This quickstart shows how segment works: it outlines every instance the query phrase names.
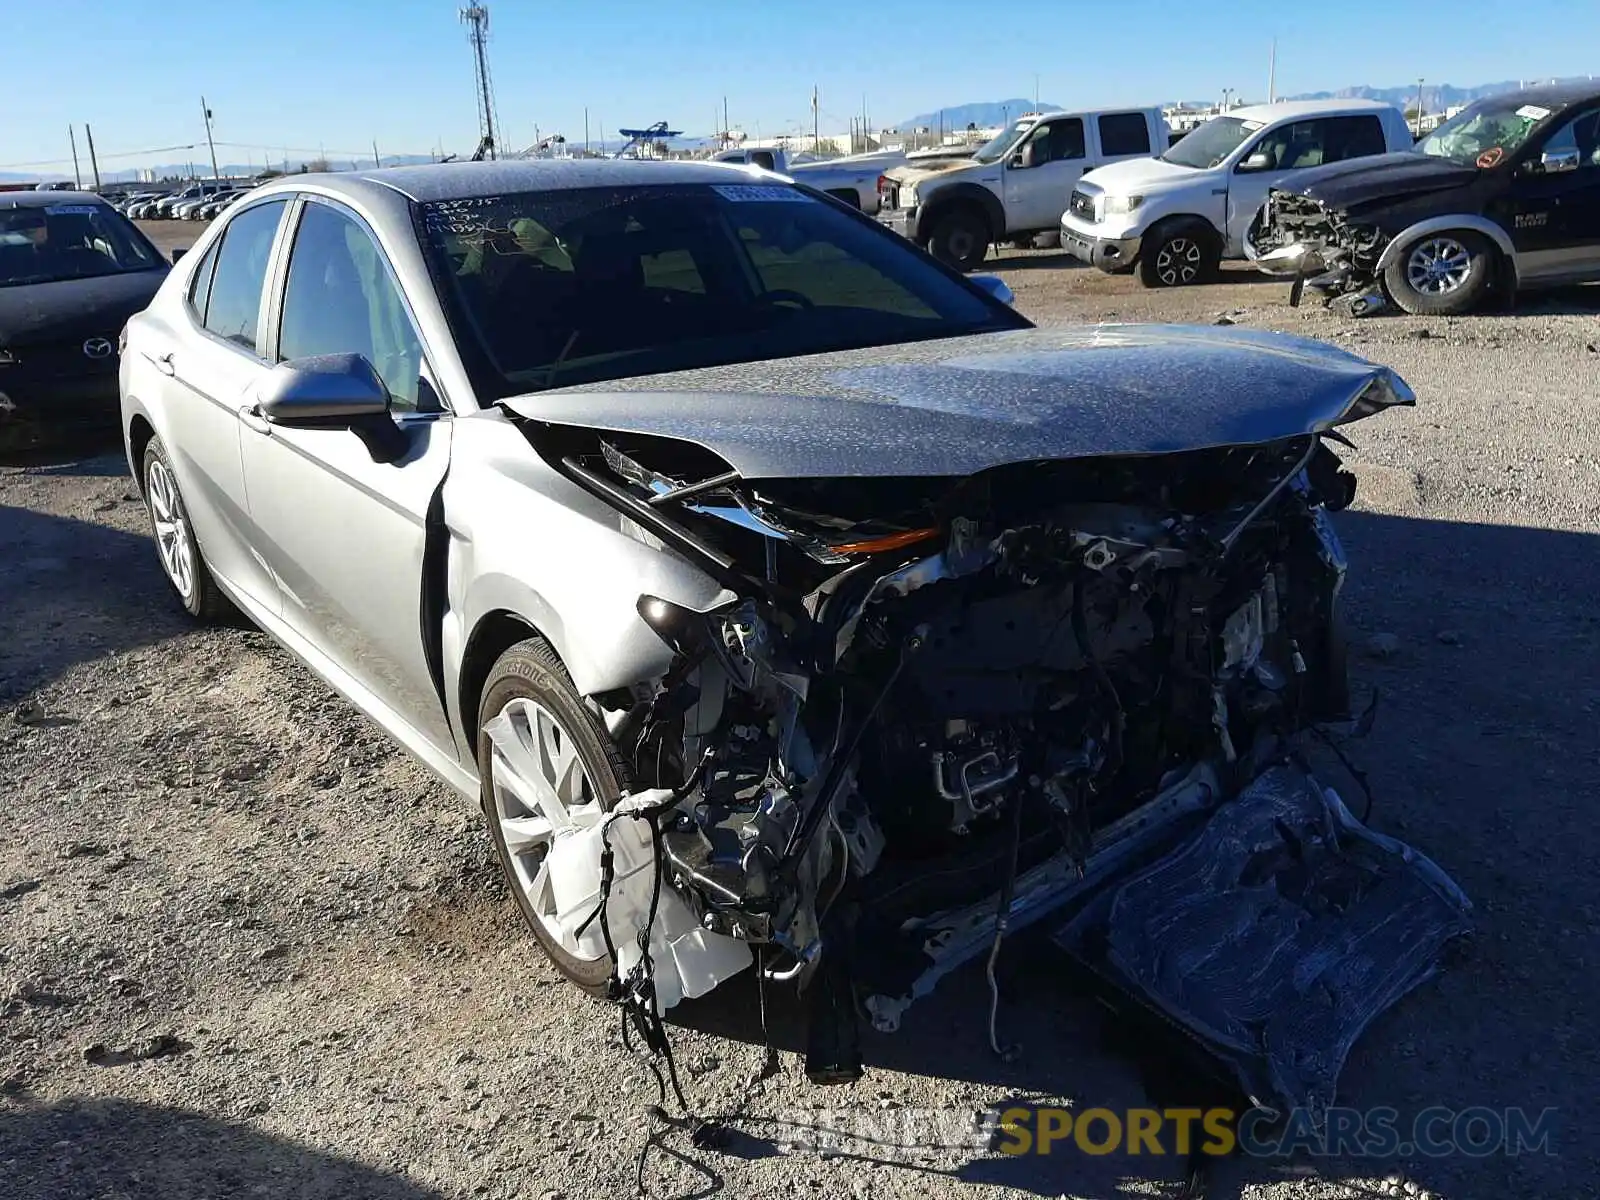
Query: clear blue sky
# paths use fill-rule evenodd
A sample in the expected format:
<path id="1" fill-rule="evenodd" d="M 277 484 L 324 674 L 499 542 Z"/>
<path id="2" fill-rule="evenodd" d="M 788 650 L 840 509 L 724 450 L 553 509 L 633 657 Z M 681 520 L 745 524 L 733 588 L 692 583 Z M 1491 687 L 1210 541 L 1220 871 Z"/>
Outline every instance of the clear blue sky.
<path id="1" fill-rule="evenodd" d="M 1068 105 L 1209 98 L 1227 86 L 1254 98 L 1265 94 L 1269 41 L 1277 36 L 1279 93 L 1427 81 L 1467 85 L 1523 77 L 1584 74 L 1600 66 L 1600 0 L 1158 0 L 1121 4 L 1105 0 L 1008 0 L 995 6 L 950 0 L 587 0 L 491 0 L 491 62 L 505 147 L 520 148 L 555 130 L 581 140 L 586 105 L 593 131 L 665 120 L 692 134 L 710 133 L 725 94 L 733 126 L 769 134 L 810 125 L 810 88 L 820 85 L 823 126 L 843 130 L 865 100 L 875 126 L 947 105 L 1033 94 L 1036 73 L 1043 98 Z M 353 152 L 426 153 L 438 144 L 465 155 L 477 141 L 470 52 L 455 0 L 203 0 L 190 4 L 141 0 L 19 0 L 7 17 L 0 61 L 0 170 L 71 170 L 47 161 L 68 159 L 67 125 L 91 122 L 104 168 L 204 158 L 201 93 L 215 112 L 219 159 L 312 158 L 320 146 L 339 159 Z M 134 157 L 125 152 L 190 144 L 200 148 Z"/>

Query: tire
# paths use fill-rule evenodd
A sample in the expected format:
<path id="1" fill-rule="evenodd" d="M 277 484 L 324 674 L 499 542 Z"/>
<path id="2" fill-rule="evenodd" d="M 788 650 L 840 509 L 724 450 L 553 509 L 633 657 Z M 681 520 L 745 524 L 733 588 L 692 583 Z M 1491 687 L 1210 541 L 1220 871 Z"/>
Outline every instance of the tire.
<path id="1" fill-rule="evenodd" d="M 960 271 L 969 272 L 977 269 L 987 257 L 990 235 L 986 222 L 978 213 L 970 209 L 958 209 L 938 219 L 929 237 L 929 251 L 940 261 Z"/>
<path id="2" fill-rule="evenodd" d="M 1216 276 L 1221 256 L 1217 238 L 1208 230 L 1203 230 L 1192 223 L 1180 225 L 1158 233 L 1153 240 L 1148 238 L 1140 254 L 1137 268 L 1141 283 L 1148 288 L 1187 286 L 1208 282 Z"/>
<path id="3" fill-rule="evenodd" d="M 551 716 L 571 745 L 601 811 L 609 811 L 632 786 L 631 772 L 613 745 L 603 725 L 578 697 L 560 660 L 543 638 L 531 637 L 507 649 L 489 670 L 479 707 L 477 754 L 481 803 L 495 850 L 513 898 L 542 950 L 564 977 L 591 995 L 602 996 L 613 969 L 609 954 L 589 961 L 575 955 L 560 944 L 539 913 L 529 892 L 528 877 L 535 874 L 543 856 L 532 849 L 514 857 L 508 846 L 501 804 L 515 803 L 514 798 L 501 796 L 496 783 L 493 744 L 484 727 L 514 703 L 533 706 Z"/>
<path id="4" fill-rule="evenodd" d="M 1384 287 L 1399 308 L 1412 315 L 1434 316 L 1459 315 L 1477 307 L 1493 284 L 1499 260 L 1496 248 L 1480 234 L 1462 230 L 1424 235 L 1404 247 L 1384 271 Z"/>
<path id="5" fill-rule="evenodd" d="M 159 437 L 152 437 L 145 450 L 141 468 L 141 480 L 152 534 L 164 575 L 183 609 L 193 618 L 207 623 L 225 620 L 236 611 L 217 586 L 205 562 L 168 456 Z"/>

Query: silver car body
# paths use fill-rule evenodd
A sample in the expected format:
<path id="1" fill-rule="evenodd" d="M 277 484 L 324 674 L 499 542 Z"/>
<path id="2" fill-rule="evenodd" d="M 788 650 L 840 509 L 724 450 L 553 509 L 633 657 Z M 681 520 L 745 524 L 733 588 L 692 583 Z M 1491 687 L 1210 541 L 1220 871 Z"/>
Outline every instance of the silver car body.
<path id="1" fill-rule="evenodd" d="M 1318 342 L 1238 330 L 1121 326 L 999 332 L 613 380 L 482 402 L 437 293 L 419 233 L 418 205 L 592 186 L 771 182 L 771 175 L 718 164 L 531 162 L 457 164 L 282 179 L 256 188 L 204 231 L 146 311 L 130 321 L 120 368 L 127 455 L 137 476 L 152 437 L 164 444 L 202 554 L 218 584 L 243 611 L 464 796 L 478 798 L 479 699 L 490 663 L 532 632 L 549 642 L 582 698 L 649 697 L 678 651 L 644 619 L 651 606 L 703 615 L 737 600 L 726 580 L 583 481 L 544 439 L 633 437 L 642 445 L 697 446 L 744 478 L 806 486 L 824 476 L 863 484 L 886 476 L 964 478 L 993 468 L 1118 456 L 1147 463 L 1152 456 L 1306 442 L 1232 536 L 1304 472 L 1326 431 L 1413 398 L 1392 371 Z M 403 456 L 382 462 L 351 429 L 269 425 L 255 405 L 274 367 L 251 349 L 202 329 L 187 302 L 192 285 L 230 230 L 280 204 L 257 320 L 261 346 L 273 346 L 295 222 L 314 205 L 329 205 L 366 231 L 399 289 L 422 348 L 422 375 L 444 410 L 392 415 L 407 440 Z M 725 951 L 749 927 L 692 914 L 668 893 L 679 942 L 700 938 L 706 987 L 750 964 L 749 950 Z M 890 1029 L 904 1004 L 978 944 L 983 919 L 956 914 L 927 935 L 936 967 L 904 995 L 878 996 L 873 1018 Z M 889 597 L 962 574 L 954 548 L 879 580 L 867 597 Z M 1085 877 L 1047 864 L 1018 881 L 1018 904 L 1036 915 Z M 1325 516 L 1312 508 L 1306 527 L 1336 596 L 1344 562 Z M 1188 795 L 1215 795 L 1202 765 L 1151 805 L 1193 811 Z M 723 507 L 718 515 L 770 539 L 776 531 L 747 508 Z M 794 976 L 813 966 L 816 944 L 789 939 Z M 630 464 L 657 493 L 677 486 L 646 464 Z M 662 984 L 663 1006 L 680 994 Z"/>

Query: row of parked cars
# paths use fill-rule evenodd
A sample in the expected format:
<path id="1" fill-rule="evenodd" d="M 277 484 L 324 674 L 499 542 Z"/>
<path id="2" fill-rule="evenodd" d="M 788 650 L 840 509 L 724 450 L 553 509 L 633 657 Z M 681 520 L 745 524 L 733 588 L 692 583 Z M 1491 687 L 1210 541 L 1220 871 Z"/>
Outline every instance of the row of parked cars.
<path id="1" fill-rule="evenodd" d="M 247 192 L 249 188 L 235 188 L 220 184 L 193 184 L 178 192 L 149 192 L 132 194 L 114 206 L 121 212 L 132 219 L 147 220 L 162 219 L 207 220 L 213 219 Z"/>
<path id="2" fill-rule="evenodd" d="M 1531 287 L 1600 279 L 1600 88 L 1586 82 L 1507 92 L 1477 101 L 1416 142 L 1401 112 L 1392 105 L 1361 99 L 1291 102 L 1232 109 L 1174 140 L 1157 109 L 1043 113 L 1019 120 L 970 157 L 896 167 L 882 177 L 877 218 L 959 270 L 975 270 L 995 244 L 1029 245 L 1046 234 L 1075 256 L 1107 273 L 1135 272 L 1146 287 L 1173 287 L 1206 281 L 1224 259 L 1251 259 L 1265 272 L 1292 280 L 1291 303 L 1298 303 L 1307 286 L 1361 314 L 1392 302 L 1408 312 L 1437 315 L 1468 311 L 1489 297 Z"/>

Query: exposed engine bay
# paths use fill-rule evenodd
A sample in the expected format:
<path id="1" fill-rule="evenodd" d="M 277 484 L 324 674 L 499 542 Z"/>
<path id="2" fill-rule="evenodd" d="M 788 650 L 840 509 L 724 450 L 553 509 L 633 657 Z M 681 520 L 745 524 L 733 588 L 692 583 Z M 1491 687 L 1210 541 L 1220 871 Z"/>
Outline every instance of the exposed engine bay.
<path id="1" fill-rule="evenodd" d="M 640 786 L 590 839 L 551 850 L 602 875 L 598 923 L 589 887 L 561 918 L 604 940 L 616 960 L 615 992 L 643 985 L 663 1009 L 755 964 L 768 979 L 795 981 L 811 998 L 810 1076 L 821 1083 L 860 1076 L 855 1019 L 892 1031 L 906 1007 L 956 965 L 988 952 L 991 973 L 1005 935 L 1168 850 L 1289 754 L 1305 729 L 1351 716 L 1337 604 L 1346 566 L 1327 514 L 1350 504 L 1356 483 L 1320 435 L 1171 454 L 1013 464 L 968 477 L 744 480 L 700 446 L 648 436 L 562 430 L 557 451 L 567 476 L 617 507 L 639 532 L 699 561 L 727 590 L 706 612 L 643 594 L 637 612 L 674 652 L 669 671 L 625 697 L 609 697 L 614 735 Z"/>
<path id="2" fill-rule="evenodd" d="M 1392 239 L 1376 225 L 1349 221 L 1346 214 L 1311 197 L 1273 189 L 1246 236 L 1261 266 L 1282 260 L 1284 272 L 1295 277 L 1289 303 L 1298 306 L 1305 286 L 1319 293 L 1326 307 L 1342 302 L 1354 316 L 1371 315 L 1387 305 L 1380 284 L 1379 260 Z"/>

